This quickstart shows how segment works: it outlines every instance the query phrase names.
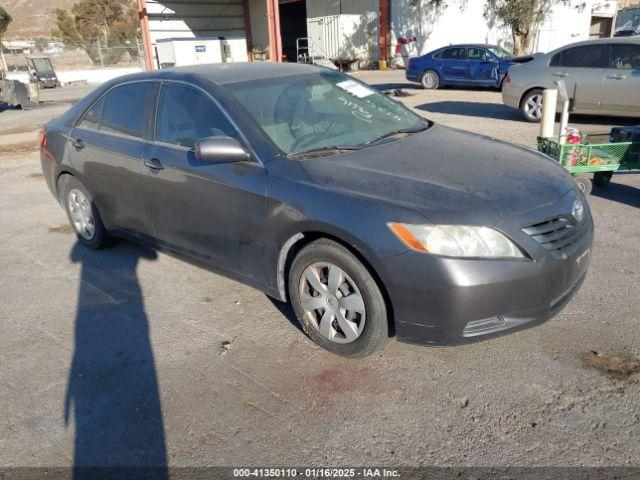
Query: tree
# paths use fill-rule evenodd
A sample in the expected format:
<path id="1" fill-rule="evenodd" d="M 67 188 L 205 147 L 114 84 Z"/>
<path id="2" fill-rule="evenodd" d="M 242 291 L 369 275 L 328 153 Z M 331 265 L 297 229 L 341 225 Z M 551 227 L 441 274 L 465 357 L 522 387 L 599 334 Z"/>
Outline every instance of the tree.
<path id="1" fill-rule="evenodd" d="M 487 0 L 485 6 L 485 18 L 494 18 L 507 27 L 511 29 L 515 55 L 525 55 L 530 53 L 538 26 L 542 23 L 555 5 L 560 4 L 569 4 L 570 0 Z"/>
<path id="2" fill-rule="evenodd" d="M 3 47 L 2 41 L 2 37 L 8 28 L 9 25 L 13 20 L 10 14 L 0 5 L 0 79 L 4 78 L 7 68 L 2 51 Z"/>
<path id="3" fill-rule="evenodd" d="M 80 0 L 73 5 L 70 11 L 59 8 L 55 10 L 56 18 L 56 26 L 51 34 L 58 37 L 67 45 L 73 47 L 79 47 L 85 50 L 95 64 L 99 63 L 103 60 L 112 63 L 117 62 L 126 51 L 122 48 L 107 48 L 111 46 L 121 47 L 125 45 L 133 43 L 139 34 L 139 26 L 137 10 L 131 0 Z M 106 49 L 105 57 L 101 60 L 101 49 Z M 132 54 L 136 55 L 138 51 L 133 51 Z"/>

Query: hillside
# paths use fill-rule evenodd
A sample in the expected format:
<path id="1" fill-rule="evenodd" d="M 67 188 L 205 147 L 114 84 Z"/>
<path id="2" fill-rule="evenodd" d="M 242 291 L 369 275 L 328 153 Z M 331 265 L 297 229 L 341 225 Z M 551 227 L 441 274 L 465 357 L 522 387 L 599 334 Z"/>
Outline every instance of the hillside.
<path id="1" fill-rule="evenodd" d="M 0 0 L 0 4 L 12 15 L 13 21 L 9 27 L 6 35 L 10 37 L 15 37 L 28 38 L 36 36 L 48 36 L 55 23 L 55 16 L 54 12 L 56 8 L 70 8 L 73 4 L 75 0 Z"/>

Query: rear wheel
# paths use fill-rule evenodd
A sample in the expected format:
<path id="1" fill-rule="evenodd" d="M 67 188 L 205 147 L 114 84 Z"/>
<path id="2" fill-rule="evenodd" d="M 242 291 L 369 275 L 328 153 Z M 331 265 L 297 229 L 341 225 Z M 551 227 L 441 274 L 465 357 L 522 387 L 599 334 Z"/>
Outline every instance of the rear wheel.
<path id="1" fill-rule="evenodd" d="M 306 334 L 316 343 L 330 352 L 347 357 L 363 357 L 372 353 L 383 345 L 388 338 L 389 331 L 385 301 L 379 288 L 369 271 L 354 255 L 341 245 L 326 239 L 320 239 L 309 244 L 300 251 L 293 261 L 288 280 L 289 296 L 298 320 Z"/>
<path id="2" fill-rule="evenodd" d="M 521 103 L 521 110 L 526 120 L 535 123 L 540 122 L 542 117 L 542 108 L 543 92 L 539 89 L 535 89 L 526 94 Z"/>
<path id="3" fill-rule="evenodd" d="M 592 180 L 588 177 L 583 175 L 579 175 L 574 177 L 581 191 L 582 191 L 585 196 L 588 196 L 591 192 L 593 187 Z"/>
<path id="4" fill-rule="evenodd" d="M 428 70 L 423 73 L 421 78 L 421 82 L 424 89 L 428 89 L 433 90 L 438 89 L 440 81 L 438 73 L 433 70 Z"/>
<path id="5" fill-rule="evenodd" d="M 66 211 L 71 225 L 76 233 L 78 240 L 82 243 L 93 249 L 100 249 L 109 246 L 112 242 L 112 238 L 106 230 L 102 222 L 100 214 L 90 194 L 81 182 L 74 177 L 69 175 L 64 175 L 60 180 L 59 190 L 60 194 L 60 200 Z"/>
<path id="6" fill-rule="evenodd" d="M 612 176 L 613 172 L 609 171 L 607 172 L 598 172 L 594 174 L 593 180 L 593 184 L 598 187 L 603 188 L 601 187 L 605 187 L 610 183 Z"/>

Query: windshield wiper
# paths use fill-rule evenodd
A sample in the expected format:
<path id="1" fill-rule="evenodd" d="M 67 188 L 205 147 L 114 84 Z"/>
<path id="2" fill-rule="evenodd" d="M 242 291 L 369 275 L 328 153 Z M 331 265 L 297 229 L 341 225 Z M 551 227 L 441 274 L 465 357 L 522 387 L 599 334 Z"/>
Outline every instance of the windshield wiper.
<path id="1" fill-rule="evenodd" d="M 345 151 L 353 151 L 363 149 L 359 146 L 330 146 L 324 147 L 316 148 L 296 153 L 290 154 L 289 157 L 296 158 L 300 158 L 322 156 L 333 153 L 341 153 Z"/>
<path id="2" fill-rule="evenodd" d="M 392 131 L 374 139 L 366 143 L 365 145 L 370 146 L 399 135 L 410 135 L 421 132 L 428 129 L 432 125 L 427 125 L 420 127 L 416 128 L 404 129 L 400 129 Z"/>

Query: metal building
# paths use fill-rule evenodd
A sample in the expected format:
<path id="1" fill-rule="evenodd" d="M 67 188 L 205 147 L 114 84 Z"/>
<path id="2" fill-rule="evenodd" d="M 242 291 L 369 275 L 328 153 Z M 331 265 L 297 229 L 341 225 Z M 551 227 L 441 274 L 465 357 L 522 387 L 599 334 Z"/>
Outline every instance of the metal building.
<path id="1" fill-rule="evenodd" d="M 156 49 L 159 40 L 171 38 L 246 38 L 249 58 L 255 60 L 296 61 L 300 58 L 323 58 L 338 62 L 367 64 L 380 58 L 380 52 L 388 52 L 388 27 L 384 27 L 388 18 L 389 0 L 137 0 L 144 38 L 148 69 L 158 68 Z"/>

